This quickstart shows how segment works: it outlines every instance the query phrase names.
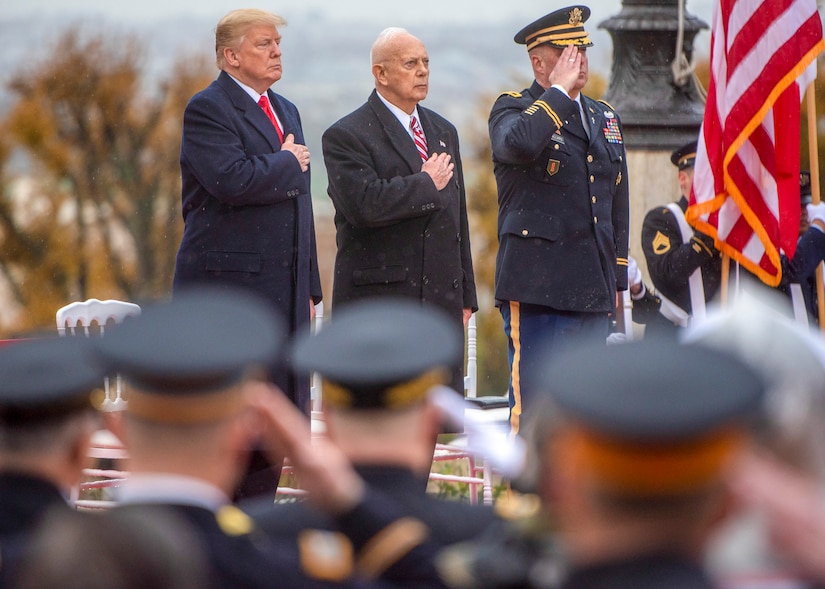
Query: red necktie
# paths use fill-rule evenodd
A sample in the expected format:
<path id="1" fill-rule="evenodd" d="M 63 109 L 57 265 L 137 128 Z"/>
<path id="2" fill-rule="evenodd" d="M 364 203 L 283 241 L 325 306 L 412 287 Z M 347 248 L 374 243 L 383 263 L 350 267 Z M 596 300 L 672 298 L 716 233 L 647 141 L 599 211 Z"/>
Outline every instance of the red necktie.
<path id="1" fill-rule="evenodd" d="M 261 95 L 259 99 L 258 103 L 265 113 L 267 117 L 271 122 L 275 128 L 282 144 L 284 139 L 283 133 L 271 107 L 268 99 L 265 95 Z"/>
<path id="2" fill-rule="evenodd" d="M 410 127 L 413 133 L 414 142 L 424 163 L 428 160 L 428 155 L 427 142 L 423 130 L 414 114 L 410 119 Z"/>

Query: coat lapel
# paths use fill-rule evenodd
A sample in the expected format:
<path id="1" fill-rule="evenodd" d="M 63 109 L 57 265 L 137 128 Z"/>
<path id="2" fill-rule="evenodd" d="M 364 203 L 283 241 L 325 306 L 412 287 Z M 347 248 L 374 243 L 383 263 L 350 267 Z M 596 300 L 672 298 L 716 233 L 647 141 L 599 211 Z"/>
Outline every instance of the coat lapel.
<path id="1" fill-rule="evenodd" d="M 376 91 L 373 91 L 368 100 L 372 108 L 382 125 L 389 142 L 401 157 L 409 166 L 412 173 L 416 173 L 421 171 L 421 158 L 410 136 L 397 119 L 388 109 L 377 95 Z M 428 149 L 431 148 L 428 141 Z"/>
<path id="2" fill-rule="evenodd" d="M 252 128 L 260 132 L 270 144 L 274 152 L 280 150 L 281 145 L 278 137 L 277 132 L 263 111 L 246 92 L 225 72 L 221 72 L 217 81 L 227 94 L 236 109 L 244 113 L 244 117 Z M 270 101 L 274 103 L 272 99 L 273 95 L 270 90 Z M 281 116 L 280 111 L 277 115 Z"/>

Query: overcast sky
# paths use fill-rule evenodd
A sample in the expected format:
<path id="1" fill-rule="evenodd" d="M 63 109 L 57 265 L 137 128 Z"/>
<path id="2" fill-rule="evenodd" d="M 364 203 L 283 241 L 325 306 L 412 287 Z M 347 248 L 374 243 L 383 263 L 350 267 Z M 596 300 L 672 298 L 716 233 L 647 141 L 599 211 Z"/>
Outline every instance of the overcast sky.
<path id="1" fill-rule="evenodd" d="M 62 15 L 72 18 L 83 16 L 97 16 L 115 20 L 151 20 L 189 15 L 210 16 L 217 18 L 235 8 L 256 6 L 277 12 L 286 17 L 298 12 L 320 11 L 329 18 L 344 20 L 380 19 L 389 22 L 395 19 L 424 21 L 428 19 L 449 20 L 459 23 L 479 20 L 513 19 L 523 15 L 526 22 L 566 3 L 543 0 L 522 0 L 515 2 L 504 0 L 419 0 L 415 2 L 394 0 L 293 0 L 289 1 L 187 0 L 3 0 L 0 4 L 0 19 L 41 14 Z M 619 12 L 621 0 L 591 0 L 585 3 L 591 7 L 598 22 Z M 687 0 L 687 9 L 709 23 L 711 0 Z"/>

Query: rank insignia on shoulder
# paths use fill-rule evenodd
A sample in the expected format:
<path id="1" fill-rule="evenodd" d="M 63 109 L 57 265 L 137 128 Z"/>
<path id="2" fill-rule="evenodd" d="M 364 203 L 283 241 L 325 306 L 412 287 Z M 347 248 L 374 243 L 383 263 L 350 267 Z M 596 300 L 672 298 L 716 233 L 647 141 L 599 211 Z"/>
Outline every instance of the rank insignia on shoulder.
<path id="1" fill-rule="evenodd" d="M 560 133 L 556 132 L 551 137 L 551 141 L 562 144 L 565 144 L 565 140 L 563 136 Z"/>
<path id="2" fill-rule="evenodd" d="M 518 92 L 510 91 L 506 91 L 499 95 L 499 99 L 500 98 L 504 96 L 509 96 L 515 98 L 521 98 L 522 94 Z"/>
<path id="3" fill-rule="evenodd" d="M 670 238 L 658 230 L 652 242 L 653 250 L 655 254 L 660 255 L 667 253 L 671 248 Z"/>
<path id="4" fill-rule="evenodd" d="M 547 173 L 551 176 L 555 175 L 559 171 L 560 167 L 560 160 L 550 159 L 548 162 L 546 169 Z"/>
<path id="5" fill-rule="evenodd" d="M 606 120 L 606 125 L 603 129 L 604 136 L 609 143 L 614 143 L 619 144 L 623 143 L 621 131 L 617 119 L 613 118 Z"/>
<path id="6" fill-rule="evenodd" d="M 229 505 L 225 505 L 216 512 L 216 518 L 219 526 L 224 533 L 229 536 L 239 536 L 249 534 L 254 528 L 254 524 L 251 518 L 244 512 L 235 506 Z"/>
<path id="7" fill-rule="evenodd" d="M 331 581 L 340 581 L 351 575 L 354 569 L 354 553 L 352 545 L 348 538 L 339 532 L 313 529 L 307 529 L 300 532 L 298 538 L 299 556 L 302 569 L 310 578 Z"/>

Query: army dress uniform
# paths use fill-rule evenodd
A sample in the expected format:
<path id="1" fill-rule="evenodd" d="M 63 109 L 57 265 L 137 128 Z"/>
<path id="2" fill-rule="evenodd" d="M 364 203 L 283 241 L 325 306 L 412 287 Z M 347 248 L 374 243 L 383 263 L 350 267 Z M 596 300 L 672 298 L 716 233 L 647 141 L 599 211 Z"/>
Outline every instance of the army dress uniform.
<path id="1" fill-rule="evenodd" d="M 590 336 L 605 340 L 608 330 L 608 315 L 615 310 L 617 291 L 627 290 L 629 196 L 625 148 L 620 118 L 609 104 L 579 94 L 581 106 L 558 87 L 545 88 L 536 81 L 526 90 L 501 94 L 494 104 L 488 122 L 499 202 L 498 225 L 499 248 L 496 263 L 495 297 L 504 319 L 510 346 L 511 376 L 510 396 L 512 429 L 517 431 L 524 396 L 532 395 L 528 381 L 539 343 L 548 336 L 548 320 L 556 322 L 556 334 L 565 333 L 559 322 L 574 321 L 573 330 L 591 330 Z M 530 48 L 545 41 L 558 48 L 571 44 L 586 47 L 593 46 L 582 26 L 591 13 L 587 7 L 563 8 L 537 20 L 517 34 L 514 40 Z M 550 41 L 542 33 L 551 29 L 555 32 Z"/>
<path id="2" fill-rule="evenodd" d="M 25 440 L 48 437 L 64 428 L 68 420 L 81 419 L 84 413 L 93 412 L 92 393 L 102 384 L 105 372 L 96 360 L 85 338 L 55 338 L 22 340 L 0 351 L 0 371 L 4 375 L 0 385 L 0 512 L 0 587 L 9 586 L 14 571 L 26 555 L 32 534 L 50 511 L 71 510 L 68 499 L 70 489 L 61 487 L 60 482 L 49 477 L 36 463 L 38 455 L 36 441 L 29 442 Z M 8 464 L 1 458 L 6 455 Z"/>
<path id="3" fill-rule="evenodd" d="M 681 324 L 685 324 L 686 316 L 693 315 L 694 309 L 689 281 L 693 272 L 700 268 L 704 298 L 703 302 L 711 300 L 718 290 L 721 280 L 721 257 L 711 237 L 695 231 L 689 240 L 683 240 L 678 213 L 668 206 L 662 206 L 649 210 L 643 222 L 641 240 L 649 275 L 658 295 L 664 297 L 684 313 Z M 692 141 L 671 153 L 671 162 L 680 170 L 693 167 L 696 155 L 696 141 Z M 678 321 L 649 323 L 647 329 L 658 334 L 676 335 Z M 675 204 L 684 214 L 689 203 L 684 194 Z"/>
<path id="4" fill-rule="evenodd" d="M 702 546 L 696 545 L 697 530 L 705 531 L 715 524 L 719 515 L 696 507 L 701 497 L 719 501 L 723 481 L 733 461 L 743 453 L 751 440 L 753 418 L 760 415 L 766 383 L 751 367 L 732 354 L 703 345 L 662 341 L 642 340 L 614 346 L 584 346 L 544 359 L 539 381 L 548 397 L 533 415 L 532 430 L 526 437 L 536 453 L 522 476 L 521 489 L 535 491 L 545 502 L 540 509 L 477 541 L 448 548 L 438 562 L 449 585 L 455 589 L 628 589 L 649 588 L 712 589 L 716 586 L 702 562 Z M 496 567 L 494 554 L 508 564 Z"/>
<path id="5" fill-rule="evenodd" d="M 286 327 L 266 302 L 244 290 L 202 287 L 177 294 L 171 303 L 148 306 L 140 317 L 119 327 L 98 344 L 98 352 L 110 369 L 121 374 L 129 387 L 129 401 L 124 422 L 125 442 L 132 458 L 130 478 L 118 490 L 116 509 L 167 512 L 189 525 L 206 557 L 210 586 L 216 589 L 270 587 L 310 589 L 316 587 L 438 587 L 436 575 L 426 564 L 433 549 L 425 544 L 424 525 L 400 513 L 393 500 L 367 488 L 360 502 L 349 510 L 334 517 L 342 532 L 338 543 L 312 542 L 302 545 L 266 535 L 249 516 L 233 505 L 218 480 L 231 479 L 243 465 L 242 458 L 226 459 L 238 453 L 238 448 L 219 448 L 224 455 L 210 468 L 208 454 L 192 465 L 189 457 L 202 451 L 204 429 L 224 441 L 226 424 L 240 429 L 237 420 L 250 410 L 246 397 L 245 381 L 281 356 Z M 173 436 L 174 444 L 158 448 L 147 441 L 158 436 Z M 369 565 L 356 569 L 354 560 L 365 552 L 372 555 Z M 151 429 L 139 429 L 138 424 L 151 424 Z"/>
<path id="6" fill-rule="evenodd" d="M 324 396 L 330 427 L 329 435 L 336 439 L 335 421 L 356 413 L 360 416 L 368 415 L 371 421 L 393 420 L 396 415 L 422 408 L 432 387 L 445 381 L 448 367 L 462 354 L 463 347 L 461 339 L 450 326 L 450 317 L 435 307 L 423 307 L 409 299 L 378 297 L 355 303 L 338 311 L 334 322 L 316 335 L 307 335 L 296 341 L 292 362 L 299 372 L 316 371 L 325 379 Z M 356 470 L 370 487 L 393 499 L 403 515 L 422 521 L 429 529 L 429 539 L 440 547 L 478 536 L 496 520 L 492 507 L 441 500 L 426 494 L 426 478 L 414 470 L 406 457 L 385 452 L 379 460 L 373 456 L 366 462 L 360 454 L 350 456 Z M 321 533 L 340 530 L 340 524 L 305 502 L 273 506 L 271 502 L 243 505 L 267 532 L 278 537 L 300 538 L 308 533 Z M 396 431 L 387 429 L 369 438 L 370 442 L 391 444 Z M 421 444 L 415 448 L 422 453 L 431 452 L 430 440 L 417 437 L 413 443 L 405 436 L 405 443 Z M 399 427 L 418 427 L 424 417 L 414 425 L 404 425 Z"/>

